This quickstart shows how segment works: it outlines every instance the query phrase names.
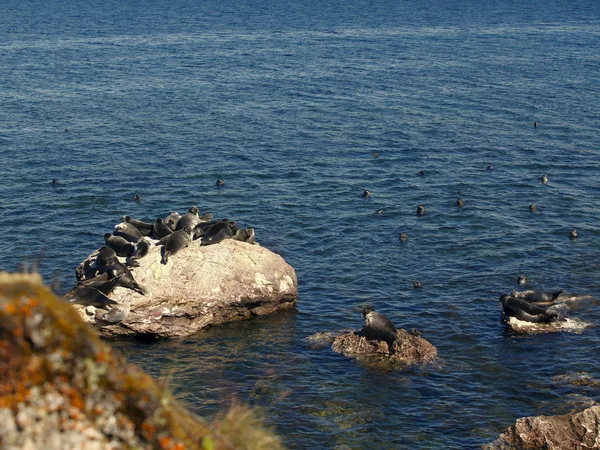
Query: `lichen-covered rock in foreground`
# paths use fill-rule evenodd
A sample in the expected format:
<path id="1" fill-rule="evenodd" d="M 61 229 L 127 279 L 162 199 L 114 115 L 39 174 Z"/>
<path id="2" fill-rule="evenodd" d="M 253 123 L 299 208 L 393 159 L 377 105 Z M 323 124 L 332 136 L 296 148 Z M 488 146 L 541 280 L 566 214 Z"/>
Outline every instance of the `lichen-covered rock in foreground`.
<path id="1" fill-rule="evenodd" d="M 553 416 L 537 416 L 518 419 L 498 440 L 484 447 L 489 450 L 532 449 L 564 450 L 594 448 L 600 448 L 600 406 L 593 406 L 578 413 Z"/>
<path id="2" fill-rule="evenodd" d="M 277 310 L 295 308 L 298 294 L 297 279 L 294 269 L 280 256 L 261 246 L 234 240 L 226 240 L 218 244 L 201 247 L 199 241 L 193 241 L 190 245 L 169 258 L 167 264 L 161 264 L 161 247 L 152 245 L 147 256 L 138 260 L 140 267 L 129 268 L 135 279 L 147 292 L 145 296 L 125 287 L 117 287 L 108 297 L 120 303 L 129 302 L 132 308 L 125 320 L 114 324 L 98 321 L 92 307 L 87 308 L 75 305 L 83 318 L 96 326 L 100 336 L 110 338 L 130 336 L 135 337 L 179 337 L 192 334 L 207 326 L 240 320 L 271 313 Z M 88 260 L 93 263 L 96 254 L 91 254 Z"/>
<path id="3" fill-rule="evenodd" d="M 437 356 L 437 349 L 429 342 L 416 334 L 409 334 L 405 329 L 398 329 L 397 334 L 402 344 L 394 343 L 394 352 L 390 353 L 387 342 L 372 340 L 368 340 L 358 332 L 347 333 L 336 337 L 332 345 L 333 350 L 346 356 L 355 357 L 385 357 L 394 362 L 408 365 L 426 363 L 435 360 Z"/>
<path id="4" fill-rule="evenodd" d="M 56 298 L 37 275 L 0 273 L 0 447 L 4 449 L 37 449 L 52 450 L 75 449 L 99 450 L 112 449 L 203 449 L 282 448 L 275 435 L 258 428 L 252 414 L 242 408 L 242 413 L 231 413 L 217 424 L 208 424 L 178 405 L 168 392 L 137 366 L 129 364 L 108 345 L 97 338 L 96 332 L 83 322 L 72 306 Z M 240 434 L 251 435 L 252 439 L 240 438 Z"/>

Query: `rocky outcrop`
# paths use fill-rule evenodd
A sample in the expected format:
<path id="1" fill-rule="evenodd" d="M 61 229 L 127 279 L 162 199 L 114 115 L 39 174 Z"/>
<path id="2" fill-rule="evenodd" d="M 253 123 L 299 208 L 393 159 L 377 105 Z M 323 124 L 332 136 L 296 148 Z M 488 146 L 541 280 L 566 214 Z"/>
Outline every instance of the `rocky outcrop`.
<path id="1" fill-rule="evenodd" d="M 593 406 L 578 413 L 554 416 L 537 416 L 518 419 L 498 440 L 484 447 L 489 450 L 531 449 L 565 450 L 591 448 L 600 448 L 600 406 Z"/>
<path id="2" fill-rule="evenodd" d="M 296 308 L 298 289 L 295 271 L 282 257 L 259 245 L 228 239 L 214 245 L 200 246 L 200 241 L 194 241 L 188 246 L 169 258 L 167 264 L 161 264 L 161 247 L 153 244 L 146 256 L 138 260 L 139 267 L 129 268 L 135 279 L 145 290 L 145 295 L 123 287 L 117 286 L 109 297 L 121 304 L 128 303 L 131 309 L 125 319 L 117 323 L 108 323 L 102 320 L 95 308 L 75 305 L 85 320 L 97 327 L 100 336 L 110 338 L 130 336 L 143 337 L 177 337 L 192 334 L 206 326 L 245 319 L 283 309 Z M 93 264 L 95 253 L 85 260 L 78 270 L 82 271 L 86 261 Z"/>
<path id="3" fill-rule="evenodd" d="M 545 324 L 546 323 L 534 323 L 520 320 L 514 317 L 504 318 L 504 321 L 511 330 L 516 332 L 532 334 L 543 333 L 561 332 L 580 333 L 591 324 L 585 322 L 580 319 L 572 319 L 568 318 L 564 320 Z"/>
<path id="4" fill-rule="evenodd" d="M 69 305 L 58 299 L 43 285 L 39 276 L 26 274 L 14 275 L 0 273 L 0 447 L 7 450 L 30 449 L 58 450 L 67 449 L 108 450 L 131 449 L 234 449 L 283 448 L 278 438 L 261 427 L 247 408 L 233 407 L 226 416 L 214 423 L 206 422 L 187 411 L 161 386 L 135 365 L 129 364 L 109 346 L 98 338 L 95 331 L 82 322 L 77 312 Z"/>
<path id="5" fill-rule="evenodd" d="M 368 340 L 358 332 L 347 333 L 336 337 L 332 345 L 333 350 L 346 356 L 353 357 L 382 357 L 391 362 L 403 365 L 421 364 L 431 362 L 435 360 L 437 356 L 437 351 L 436 347 L 426 340 L 420 337 L 418 332 L 414 332 L 410 335 L 405 329 L 397 329 L 397 335 L 401 344 L 397 342 L 393 342 L 393 352 L 390 352 L 387 342 L 375 340 Z"/>

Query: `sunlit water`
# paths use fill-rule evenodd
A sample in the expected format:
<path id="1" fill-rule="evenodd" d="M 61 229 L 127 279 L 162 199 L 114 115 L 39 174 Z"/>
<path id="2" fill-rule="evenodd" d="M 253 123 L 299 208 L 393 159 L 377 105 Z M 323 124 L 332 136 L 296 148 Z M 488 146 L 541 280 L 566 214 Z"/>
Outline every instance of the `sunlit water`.
<path id="1" fill-rule="evenodd" d="M 584 371 L 592 379 L 600 378 L 599 348 L 600 240 L 599 116 L 600 92 L 600 2 L 494 2 L 488 1 L 258 2 L 163 2 L 7 1 L 0 16 L 0 268 L 13 271 L 23 261 L 39 260 L 39 271 L 62 293 L 74 283 L 76 265 L 103 242 L 102 237 L 125 213 L 145 221 L 194 206 L 255 228 L 260 244 L 282 255 L 296 270 L 299 282 L 298 311 L 209 329 L 180 341 L 115 343 L 127 357 L 157 377 L 168 377 L 171 388 L 193 411 L 210 418 L 234 397 L 266 408 L 268 420 L 289 448 L 475 448 L 490 441 L 521 416 L 572 412 L 599 398 L 595 384 L 564 382 Z M 369 303 L 401 327 L 418 330 L 439 349 L 440 364 L 399 373 L 374 369 L 325 349 L 315 349 L 304 339 L 314 333 L 361 328 L 360 305 Z M 511 334 L 500 321 L 499 293 L 515 289 L 521 271 L 530 278 L 529 288 L 559 289 L 582 300 L 571 302 L 570 318 L 584 325 L 556 333 Z M 428 209 L 424 218 L 414 214 L 419 203 Z M 579 240 L 568 239 L 571 227 L 579 230 Z M 214 185 L 219 176 L 227 182 L 221 190 Z M 408 243 L 399 242 L 400 231 L 409 234 Z M 365 188 L 373 194 L 368 201 L 360 197 Z M 412 281 L 423 281 L 423 289 L 413 289 Z M 456 208 L 456 198 L 464 198 L 464 208 Z"/>

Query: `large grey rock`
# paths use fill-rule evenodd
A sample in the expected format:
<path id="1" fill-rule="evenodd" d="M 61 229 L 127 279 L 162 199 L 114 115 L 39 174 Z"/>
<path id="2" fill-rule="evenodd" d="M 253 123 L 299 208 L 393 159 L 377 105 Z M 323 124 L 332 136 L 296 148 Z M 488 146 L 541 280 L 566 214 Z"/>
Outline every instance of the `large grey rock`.
<path id="1" fill-rule="evenodd" d="M 498 440 L 484 447 L 489 450 L 530 449 L 565 450 L 577 449 L 600 448 L 600 406 L 593 406 L 578 413 L 554 416 L 542 416 L 528 417 L 519 419 L 500 436 Z"/>
<path id="2" fill-rule="evenodd" d="M 295 271 L 282 257 L 259 245 L 229 239 L 214 245 L 202 246 L 196 241 L 169 258 L 167 265 L 161 263 L 161 247 L 153 244 L 147 256 L 138 260 L 140 267 L 129 268 L 135 279 L 147 292 L 145 296 L 124 287 L 117 287 L 108 297 L 120 303 L 129 302 L 132 309 L 123 321 L 113 324 L 100 321 L 94 307 L 74 305 L 84 319 L 97 327 L 100 336 L 112 338 L 128 336 L 147 337 L 177 337 L 192 334 L 207 326 L 245 319 L 283 309 L 296 308 L 298 290 Z M 86 259 L 93 263 L 95 253 Z"/>

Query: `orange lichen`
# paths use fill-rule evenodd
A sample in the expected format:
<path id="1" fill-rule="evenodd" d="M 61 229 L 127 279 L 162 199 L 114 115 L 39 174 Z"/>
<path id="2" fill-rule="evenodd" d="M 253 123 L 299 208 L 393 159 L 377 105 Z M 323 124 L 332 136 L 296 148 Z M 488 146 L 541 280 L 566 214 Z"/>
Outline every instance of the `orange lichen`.
<path id="1" fill-rule="evenodd" d="M 20 404 L 35 404 L 41 400 L 38 396 L 63 397 L 47 406 L 47 411 L 59 412 L 58 430 L 84 430 L 84 423 L 96 424 L 108 409 L 116 418 L 120 428 L 129 431 L 134 438 L 130 446 L 136 448 L 162 448 L 166 450 L 200 450 L 203 442 L 211 442 L 211 449 L 235 449 L 230 437 L 224 438 L 219 432 L 178 405 L 166 390 L 136 366 L 129 364 L 106 344 L 98 339 L 94 330 L 82 322 L 80 316 L 71 305 L 58 299 L 43 285 L 39 276 L 30 274 L 10 275 L 0 272 L 0 407 L 9 408 L 16 414 Z M 31 317 L 41 317 L 42 321 L 34 328 L 29 326 Z M 249 442 L 245 442 L 243 448 L 253 447 Z"/>
<path id="2" fill-rule="evenodd" d="M 171 438 L 167 436 L 162 436 L 164 437 L 159 438 L 159 444 L 163 449 L 168 450 L 171 448 L 172 444 Z"/>
<path id="3" fill-rule="evenodd" d="M 154 439 L 155 431 L 156 433 L 156 428 L 147 421 L 144 421 L 142 424 L 141 429 L 142 427 L 142 432 L 145 436 L 146 438 L 150 440 Z"/>

